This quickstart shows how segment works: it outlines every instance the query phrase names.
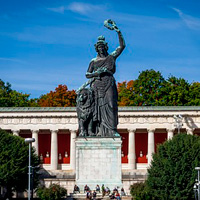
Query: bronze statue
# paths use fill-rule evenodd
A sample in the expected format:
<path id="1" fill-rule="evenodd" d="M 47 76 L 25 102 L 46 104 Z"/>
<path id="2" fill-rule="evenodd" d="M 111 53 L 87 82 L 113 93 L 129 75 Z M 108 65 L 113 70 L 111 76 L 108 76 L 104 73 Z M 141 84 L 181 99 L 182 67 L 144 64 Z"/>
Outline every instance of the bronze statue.
<path id="1" fill-rule="evenodd" d="M 92 90 L 89 88 L 84 88 L 80 90 L 77 96 L 76 103 L 77 101 L 77 109 L 79 128 L 79 136 L 85 136 L 83 137 L 90 136 L 94 136 L 93 126 L 93 122 L 94 104 L 94 100 Z"/>
<path id="2" fill-rule="evenodd" d="M 116 84 L 115 80 L 113 76 L 116 70 L 115 62 L 117 58 L 121 53 L 125 47 L 125 42 L 121 32 L 116 25 L 115 22 L 109 19 L 104 22 L 104 24 L 107 28 L 111 30 L 115 30 L 118 34 L 119 42 L 119 47 L 115 51 L 110 54 L 108 52 L 108 46 L 105 40 L 104 36 L 99 36 L 96 45 L 95 43 L 95 48 L 97 52 L 97 57 L 91 60 L 86 76 L 90 80 L 82 86 L 78 91 L 78 93 L 85 87 L 90 84 L 90 88 L 94 94 L 94 107 L 92 129 L 96 136 L 107 137 L 115 137 L 120 135 L 117 133 L 118 115 L 118 108 L 117 104 L 118 96 Z"/>

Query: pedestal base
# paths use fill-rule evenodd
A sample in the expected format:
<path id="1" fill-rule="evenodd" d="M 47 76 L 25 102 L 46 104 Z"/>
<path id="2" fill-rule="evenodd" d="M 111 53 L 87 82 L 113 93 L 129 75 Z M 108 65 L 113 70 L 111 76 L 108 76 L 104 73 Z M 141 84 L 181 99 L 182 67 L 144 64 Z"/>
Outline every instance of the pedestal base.
<path id="1" fill-rule="evenodd" d="M 121 138 L 93 138 L 77 138 L 76 141 L 76 184 L 80 187 L 81 191 L 87 183 L 91 190 L 95 189 L 96 185 L 100 185 L 104 184 L 105 187 L 109 187 L 111 190 L 118 186 L 118 187 L 122 187 L 121 162 L 121 142 L 122 144 Z"/>

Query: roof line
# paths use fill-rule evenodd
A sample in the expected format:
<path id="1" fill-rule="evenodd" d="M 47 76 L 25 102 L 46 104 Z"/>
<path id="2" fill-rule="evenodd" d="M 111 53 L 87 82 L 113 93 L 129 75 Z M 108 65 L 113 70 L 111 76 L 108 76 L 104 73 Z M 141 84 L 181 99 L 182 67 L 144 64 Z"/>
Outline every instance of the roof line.
<path id="1" fill-rule="evenodd" d="M 148 111 L 200 111 L 200 106 L 131 106 L 127 107 L 120 107 L 118 108 L 119 112 L 128 111 L 139 111 L 143 112 Z M 76 107 L 0 107 L 0 111 L 1 113 L 4 112 L 76 112 Z"/>

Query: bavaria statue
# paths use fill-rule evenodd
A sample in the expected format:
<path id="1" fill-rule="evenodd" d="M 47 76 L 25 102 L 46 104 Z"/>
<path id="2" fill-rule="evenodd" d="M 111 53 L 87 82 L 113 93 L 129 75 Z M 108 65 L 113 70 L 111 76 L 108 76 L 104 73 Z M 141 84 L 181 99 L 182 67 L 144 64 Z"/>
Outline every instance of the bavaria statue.
<path id="1" fill-rule="evenodd" d="M 119 134 L 117 133 L 118 115 L 118 108 L 117 104 L 118 96 L 115 78 L 113 76 L 116 70 L 116 66 L 115 62 L 118 56 L 121 54 L 125 47 L 125 42 L 123 38 L 122 34 L 118 27 L 116 26 L 115 22 L 110 19 L 104 21 L 104 26 L 111 30 L 115 30 L 117 32 L 119 40 L 119 47 L 116 48 L 116 50 L 109 54 L 108 51 L 108 46 L 104 36 L 99 36 L 97 42 L 94 46 L 97 53 L 96 58 L 93 58 L 90 63 L 85 77 L 90 79 L 77 90 L 77 110 L 79 125 L 79 136 L 88 137 L 86 136 L 107 137 L 119 137 Z"/>

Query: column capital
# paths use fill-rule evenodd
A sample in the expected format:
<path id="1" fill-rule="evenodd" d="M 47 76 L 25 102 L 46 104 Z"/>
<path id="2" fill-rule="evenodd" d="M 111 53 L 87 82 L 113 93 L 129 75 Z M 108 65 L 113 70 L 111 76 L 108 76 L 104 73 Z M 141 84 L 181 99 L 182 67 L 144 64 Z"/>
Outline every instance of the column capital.
<path id="1" fill-rule="evenodd" d="M 155 128 L 147 128 L 148 133 L 149 132 L 153 132 L 154 133 L 155 132 Z"/>
<path id="2" fill-rule="evenodd" d="M 20 130 L 12 130 L 13 135 L 19 136 L 19 134 Z"/>
<path id="3" fill-rule="evenodd" d="M 131 132 L 135 133 L 136 132 L 136 128 L 129 128 L 126 130 L 130 133 Z"/>
<path id="4" fill-rule="evenodd" d="M 34 133 L 38 134 L 39 132 L 39 130 L 31 130 L 32 133 Z"/>
<path id="5" fill-rule="evenodd" d="M 73 129 L 69 129 L 70 134 L 71 133 L 75 133 L 76 135 L 77 130 Z"/>
<path id="6" fill-rule="evenodd" d="M 166 131 L 169 132 L 174 132 L 174 129 L 168 128 L 166 128 Z"/>
<path id="7" fill-rule="evenodd" d="M 193 133 L 194 129 L 192 128 L 190 129 L 186 129 L 187 133 L 188 134 L 193 135 Z"/>
<path id="8" fill-rule="evenodd" d="M 50 130 L 52 134 L 57 134 L 59 130 Z"/>

